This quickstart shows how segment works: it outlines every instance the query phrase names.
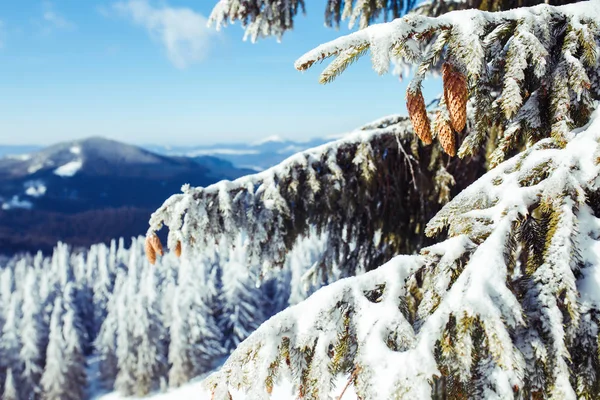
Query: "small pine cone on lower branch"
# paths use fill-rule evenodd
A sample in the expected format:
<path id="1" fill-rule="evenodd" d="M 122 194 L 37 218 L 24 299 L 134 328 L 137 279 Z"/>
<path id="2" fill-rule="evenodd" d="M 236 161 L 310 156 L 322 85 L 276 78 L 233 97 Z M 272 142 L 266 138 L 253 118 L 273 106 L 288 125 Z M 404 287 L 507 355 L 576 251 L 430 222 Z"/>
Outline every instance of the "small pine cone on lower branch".
<path id="1" fill-rule="evenodd" d="M 453 66 L 447 62 L 443 66 L 443 72 L 442 70 L 445 102 L 449 112 L 450 122 L 453 128 L 458 132 L 462 131 L 465 127 L 467 117 L 466 112 L 466 108 L 468 97 L 468 93 L 466 77 Z"/>
<path id="2" fill-rule="evenodd" d="M 150 263 L 150 264 L 154 265 L 156 262 L 156 253 L 153 246 L 148 237 L 147 236 L 145 243 L 145 253 L 147 258 Z"/>
<path id="3" fill-rule="evenodd" d="M 448 155 L 452 156 L 456 156 L 456 139 L 455 134 L 452 128 L 446 119 L 442 116 L 441 112 L 437 112 L 436 122 L 437 136 L 440 143 L 443 149 Z"/>
<path id="4" fill-rule="evenodd" d="M 182 246 L 180 241 L 178 241 L 174 250 L 175 255 L 180 258 L 182 250 Z"/>
<path id="5" fill-rule="evenodd" d="M 156 234 L 152 234 L 149 238 L 150 242 L 152 245 L 156 253 L 157 254 L 161 256 L 164 254 L 162 244 L 160 240 Z"/>
<path id="6" fill-rule="evenodd" d="M 421 91 L 419 90 L 415 92 L 407 91 L 407 108 L 412 125 L 416 135 L 426 144 L 432 144 L 432 138 L 430 124 L 427 114 L 425 102 Z"/>
<path id="7" fill-rule="evenodd" d="M 145 249 L 146 255 L 148 259 L 151 264 L 155 264 L 156 260 L 156 256 L 158 255 L 162 256 L 164 252 L 163 251 L 163 246 L 158 237 L 154 232 L 146 237 L 145 245 Z"/>

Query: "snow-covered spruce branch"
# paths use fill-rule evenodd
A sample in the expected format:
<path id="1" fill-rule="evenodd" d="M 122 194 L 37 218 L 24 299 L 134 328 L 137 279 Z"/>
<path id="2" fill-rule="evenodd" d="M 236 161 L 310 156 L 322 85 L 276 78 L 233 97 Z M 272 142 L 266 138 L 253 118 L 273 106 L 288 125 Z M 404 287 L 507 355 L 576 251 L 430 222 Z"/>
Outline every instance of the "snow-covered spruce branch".
<path id="1" fill-rule="evenodd" d="M 431 0 L 419 2 L 415 0 L 321 0 L 325 7 L 325 25 L 329 27 L 339 27 L 341 22 L 347 20 L 350 30 L 357 26 L 362 29 L 374 23 L 382 18 L 386 21 L 391 20 L 409 12 L 432 16 L 437 16 L 450 11 L 475 8 L 493 11 L 519 6 L 531 6 L 545 1 L 543 0 L 521 0 L 517 2 L 510 0 L 497 1 L 467 0 Z M 209 19 L 209 25 L 215 24 L 218 30 L 222 27 L 239 21 L 245 30 L 244 40 L 249 38 L 253 42 L 260 38 L 274 36 L 280 39 L 288 31 L 293 29 L 295 19 L 300 11 L 305 11 L 305 0 L 220 0 L 215 6 Z M 313 1 L 309 3 L 314 7 Z"/>
<path id="2" fill-rule="evenodd" d="M 374 70 L 381 74 L 387 72 L 391 61 L 418 66 L 408 90 L 408 107 L 412 117 L 415 112 L 424 113 L 421 83 L 425 76 L 443 60 L 461 75 L 449 74 L 444 77 L 445 105 L 452 116 L 465 111 L 464 99 L 456 93 L 464 90 L 455 78 L 464 76 L 475 108 L 476 129 L 463 132 L 463 126 L 452 125 L 462 143 L 458 152 L 461 157 L 473 155 L 483 148 L 492 127 L 497 129 L 490 162 L 496 165 L 515 152 L 543 138 L 552 136 L 562 146 L 569 131 L 586 123 L 593 109 L 593 101 L 600 98 L 598 53 L 600 5 L 596 0 L 566 6 L 554 7 L 546 5 L 494 13 L 471 10 L 451 12 L 435 18 L 412 14 L 385 24 L 376 25 L 319 46 L 296 61 L 296 69 L 305 70 L 317 62 L 332 57 L 336 58 L 321 74 L 321 82 L 330 82 L 358 58 L 370 50 Z M 449 127 L 438 123 L 438 137 L 443 138 Z M 552 124 L 543 124 L 540 119 L 549 119 Z M 421 130 L 417 124 L 414 129 L 417 133 Z M 423 114 L 420 120 L 428 121 Z"/>
<path id="3" fill-rule="evenodd" d="M 340 140 L 294 155 L 272 169 L 231 182 L 224 181 L 205 188 L 184 188 L 184 193 L 172 196 L 151 217 L 148 237 L 155 238 L 154 233 L 166 225 L 169 230 L 168 246 L 172 249 L 182 247 L 184 252 L 191 247 L 200 251 L 217 245 L 234 247 L 239 233 L 252 240 L 246 240 L 248 265 L 262 265 L 265 272 L 272 266 L 281 265 L 299 238 L 307 235 L 312 227 L 328 234 L 328 246 L 319 266 L 327 277 L 336 266 L 343 266 L 342 276 L 349 276 L 364 268 L 370 270 L 400 253 L 412 253 L 421 248 L 425 239 L 423 226 L 457 190 L 453 187 L 464 188 L 484 172 L 482 160 L 452 160 L 449 164 L 438 147 L 425 147 L 413 137 L 408 119 L 394 115 L 372 123 Z"/>
<path id="4" fill-rule="evenodd" d="M 245 30 L 244 40 L 249 38 L 254 42 L 260 37 L 274 36 L 281 38 L 286 31 L 293 29 L 295 17 L 300 10 L 304 11 L 304 0 L 287 0 L 284 2 L 277 0 L 220 0 L 215 6 L 209 18 L 209 25 L 215 24 L 218 30 L 223 26 L 236 21 L 240 21 Z"/>
<path id="5" fill-rule="evenodd" d="M 600 368 L 597 337 L 600 318 L 600 220 L 595 216 L 600 210 L 599 172 L 600 118 L 595 117 L 587 128 L 567 134 L 567 145 L 561 149 L 550 137 L 493 169 L 448 203 L 427 227 L 431 235 L 448 226 L 451 238 L 422 250 L 421 255 L 399 256 L 377 269 L 361 276 L 344 279 L 318 291 L 306 301 L 286 310 L 264 324 L 239 346 L 222 368 L 205 381 L 217 400 L 230 398 L 229 391 L 240 390 L 249 393 L 249 398 L 267 398 L 273 386 L 282 380 L 291 380 L 300 398 L 321 399 L 330 396 L 334 377 L 352 377 L 354 388 L 360 399 L 426 399 L 442 392 L 449 398 L 597 398 Z"/>
<path id="6" fill-rule="evenodd" d="M 305 2 L 301 0 L 220 0 L 215 6 L 209 19 L 209 24 L 215 24 L 218 30 L 229 23 L 240 21 L 245 30 L 244 40 L 250 38 L 253 43 L 259 38 L 273 36 L 281 39 L 284 33 L 294 28 L 294 20 L 299 11 L 305 11 Z M 377 19 L 383 16 L 385 20 L 396 18 L 416 5 L 417 0 L 387 0 L 374 2 L 369 0 L 323 0 L 325 7 L 325 24 L 330 27 L 334 26 L 339 27 L 341 20 L 348 20 L 351 29 L 357 24 L 362 28 L 366 27 Z"/>

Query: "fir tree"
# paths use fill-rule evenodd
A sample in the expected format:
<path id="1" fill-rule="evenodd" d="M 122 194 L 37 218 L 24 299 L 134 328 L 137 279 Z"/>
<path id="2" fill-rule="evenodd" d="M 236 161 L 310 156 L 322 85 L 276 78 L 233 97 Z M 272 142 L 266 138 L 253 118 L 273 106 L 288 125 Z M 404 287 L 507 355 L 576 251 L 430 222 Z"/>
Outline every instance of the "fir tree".
<path id="1" fill-rule="evenodd" d="M 15 291 L 10 295 L 6 311 L 4 324 L 0 338 L 0 364 L 6 375 L 4 391 L 8 390 L 12 393 L 13 389 L 21 390 L 21 374 L 23 370 L 23 366 L 19 354 L 22 344 L 19 328 L 19 322 L 21 318 L 21 311 L 22 297 L 20 292 Z M 21 392 L 17 395 L 21 398 Z M 7 386 L 10 382 L 12 387 Z"/>
<path id="2" fill-rule="evenodd" d="M 101 330 L 101 327 L 108 314 L 109 302 L 114 288 L 115 280 L 114 269 L 110 269 L 110 253 L 108 248 L 104 244 L 97 245 L 97 264 L 91 266 L 88 258 L 88 271 L 94 271 L 95 279 L 90 276 L 87 281 L 91 283 L 93 294 L 93 329 L 97 336 Z"/>
<path id="3" fill-rule="evenodd" d="M 178 387 L 187 382 L 195 376 L 195 370 L 190 352 L 190 341 L 188 337 L 189 331 L 188 321 L 181 316 L 184 310 L 181 306 L 179 298 L 179 291 L 176 291 L 173 299 L 172 308 L 172 322 L 170 326 L 170 341 L 168 355 L 169 362 L 171 366 L 169 373 L 169 385 L 172 387 Z"/>
<path id="4" fill-rule="evenodd" d="M 4 386 L 2 398 L 4 400 L 18 400 L 21 398 L 19 394 L 12 369 L 9 368 L 7 371 Z"/>
<path id="5" fill-rule="evenodd" d="M 77 295 L 77 291 L 74 285 L 68 284 L 65 289 L 63 305 L 65 309 L 62 322 L 62 333 L 64 340 L 64 351 L 63 368 L 65 368 L 66 380 L 64 389 L 66 392 L 61 399 L 80 399 L 84 397 L 87 382 L 86 373 L 87 362 L 85 356 L 85 348 L 88 338 L 85 326 L 76 307 Z"/>
<path id="6" fill-rule="evenodd" d="M 139 284 L 139 256 L 137 251 L 132 251 L 130 255 L 128 264 L 129 268 L 128 272 L 122 288 L 116 297 L 117 305 L 116 313 L 117 317 L 117 346 L 116 350 L 118 371 L 115 381 L 115 389 L 125 395 L 132 395 L 136 393 L 137 349 L 137 345 L 134 334 L 134 326 L 136 319 L 134 303 Z"/>
<path id="7" fill-rule="evenodd" d="M 38 290 L 37 273 L 35 269 L 31 268 L 28 272 L 23 292 L 28 294 L 23 298 L 22 315 L 20 329 L 22 344 L 20 350 L 20 359 L 23 364 L 22 379 L 24 398 L 37 398 L 40 392 L 40 382 L 45 360 L 44 347 L 42 347 L 46 340 L 46 332 L 43 320 L 43 315 L 41 307 L 41 302 L 38 296 Z"/>
<path id="8" fill-rule="evenodd" d="M 63 314 L 62 299 L 58 297 L 54 303 L 50 324 L 49 339 L 46 355 L 46 364 L 42 378 L 43 398 L 50 400 L 59 399 L 63 392 L 63 388 L 66 384 L 63 370 L 64 348 L 64 340 L 62 332 L 62 318 Z"/>
<path id="9" fill-rule="evenodd" d="M 3 343 L 3 334 L 5 322 L 8 317 L 8 313 L 12 290 L 13 292 L 12 270 L 9 268 L 4 268 L 0 274 L 0 390 L 3 390 L 6 378 L 7 368 L 8 368 L 7 361 L 8 358 L 5 354 L 5 349 Z"/>
<path id="10" fill-rule="evenodd" d="M 82 339 L 85 335 L 83 326 L 74 307 L 75 289 L 70 282 L 65 288 L 64 298 L 56 298 L 53 309 L 50 326 L 50 336 L 46 354 L 46 364 L 42 378 L 43 398 L 49 400 L 70 399 L 74 400 L 84 398 L 86 383 L 86 361 L 83 350 Z"/>
<path id="11" fill-rule="evenodd" d="M 99 375 L 100 383 L 106 388 L 112 388 L 118 372 L 117 343 L 117 334 L 119 322 L 117 313 L 118 311 L 118 301 L 120 298 L 125 278 L 123 272 L 119 272 L 117 276 L 112 295 L 107 305 L 107 311 L 106 316 L 103 320 L 97 337 L 94 343 L 95 352 L 98 357 L 99 367 Z"/>
<path id="12" fill-rule="evenodd" d="M 266 319 L 264 313 L 266 308 L 267 301 L 261 288 L 257 286 L 258 278 L 255 268 L 250 268 L 245 264 L 246 254 L 243 243 L 243 239 L 240 235 L 234 243 L 232 248 L 221 262 L 223 272 L 222 280 L 221 306 L 222 304 L 220 327 L 225 340 L 225 348 L 229 351 L 233 350 L 245 339 Z"/>
<path id="13" fill-rule="evenodd" d="M 70 262 L 70 258 L 71 254 L 68 245 L 59 242 L 55 248 L 53 254 L 52 253 L 51 268 L 53 273 L 52 278 L 62 289 L 70 282 L 74 282 L 74 273 L 73 268 Z"/>
<path id="14" fill-rule="evenodd" d="M 352 276 L 364 270 L 372 272 L 334 283 L 270 320 L 240 345 L 221 370 L 206 381 L 216 399 L 229 398 L 229 389 L 245 390 L 254 398 L 267 397 L 279 379 L 290 379 L 299 398 L 322 398 L 332 395 L 334 379 L 347 378 L 361 399 L 400 398 L 598 398 L 598 319 L 597 249 L 599 200 L 597 183 L 600 125 L 594 111 L 600 96 L 598 55 L 600 10 L 598 1 L 558 7 L 545 5 L 504 12 L 459 11 L 433 18 L 415 13 L 382 25 L 373 26 L 321 46 L 301 57 L 295 67 L 302 71 L 327 58 L 336 58 L 321 74 L 321 82 L 329 83 L 369 50 L 375 72 L 386 73 L 392 63 L 417 65 L 406 95 L 409 118 L 387 117 L 341 140 L 298 155 L 261 174 L 204 188 L 189 188 L 168 200 L 152 217 L 149 238 L 164 225 L 169 228 L 168 247 L 201 250 L 217 245 L 232 246 L 240 233 L 250 236 L 248 265 L 262 265 L 264 274 L 285 263 L 291 251 L 311 229 L 327 233 L 328 246 L 319 263 L 326 277 Z M 292 16 L 271 8 L 288 2 L 256 2 L 262 7 L 237 9 L 246 15 L 233 15 L 226 7 L 240 2 L 222 1 L 217 8 L 217 24 L 228 18 L 247 22 L 250 36 L 281 34 L 291 27 Z M 422 80 L 430 73 L 442 72 L 442 97 L 428 111 L 421 89 Z"/>
<path id="15" fill-rule="evenodd" d="M 77 273 L 75 275 L 75 283 L 74 287 L 75 291 L 74 305 L 78 315 L 78 319 L 84 328 L 82 333 L 85 335 L 82 342 L 85 354 L 88 355 L 92 352 L 92 343 L 98 333 L 95 325 L 94 314 L 94 299 L 93 284 L 96 280 L 96 276 L 98 267 L 98 246 L 91 246 L 86 254 L 80 252 L 76 257 L 74 262 Z"/>
<path id="16" fill-rule="evenodd" d="M 134 340 L 137 345 L 137 368 L 135 372 L 136 382 L 136 395 L 141 396 L 147 395 L 151 391 L 165 386 L 167 375 L 167 331 L 163 324 L 159 306 L 161 301 L 156 278 L 156 270 L 146 264 L 147 268 L 143 268 L 138 295 L 135 304 L 135 312 L 136 318 L 133 328 L 133 334 Z"/>
<path id="17" fill-rule="evenodd" d="M 194 377 L 210 371 L 214 366 L 215 362 L 224 352 L 221 343 L 221 336 L 213 313 L 209 305 L 211 292 L 210 285 L 210 271 L 208 262 L 195 266 L 188 258 L 184 257 L 179 268 L 179 281 L 172 304 L 172 320 L 170 328 L 169 362 L 171 366 L 169 373 L 169 384 L 173 387 L 179 386 Z M 201 257 L 194 257 L 196 263 Z"/>

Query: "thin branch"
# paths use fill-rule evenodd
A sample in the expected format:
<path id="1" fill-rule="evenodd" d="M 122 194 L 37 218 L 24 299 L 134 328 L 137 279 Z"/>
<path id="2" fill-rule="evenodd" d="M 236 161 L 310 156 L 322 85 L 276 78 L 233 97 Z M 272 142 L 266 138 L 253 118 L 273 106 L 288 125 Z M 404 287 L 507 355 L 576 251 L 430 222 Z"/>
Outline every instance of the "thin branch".
<path id="1" fill-rule="evenodd" d="M 361 366 L 356 366 L 352 374 L 349 379 L 338 398 L 336 399 L 338 400 L 342 400 L 343 396 L 350 385 L 355 379 L 361 368 L 359 367 Z"/>

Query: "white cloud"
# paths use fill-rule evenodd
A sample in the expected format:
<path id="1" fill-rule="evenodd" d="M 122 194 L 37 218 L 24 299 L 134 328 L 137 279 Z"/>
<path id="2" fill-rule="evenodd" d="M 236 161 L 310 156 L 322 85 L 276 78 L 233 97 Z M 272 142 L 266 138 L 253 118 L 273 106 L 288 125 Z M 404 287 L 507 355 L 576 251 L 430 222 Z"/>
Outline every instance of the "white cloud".
<path id="1" fill-rule="evenodd" d="M 45 21 L 58 28 L 63 29 L 69 29 L 73 27 L 72 23 L 62 16 L 54 11 L 50 10 L 44 12 L 43 17 Z"/>
<path id="2" fill-rule="evenodd" d="M 52 2 L 48 1 L 44 1 L 42 4 L 43 8 L 43 12 L 42 17 L 46 25 L 46 29 L 56 29 L 69 30 L 75 28 L 75 24 L 70 21 L 58 12 L 56 11 Z"/>
<path id="3" fill-rule="evenodd" d="M 184 68 L 203 59 L 207 53 L 213 31 L 207 27 L 207 19 L 202 15 L 188 8 L 177 8 L 166 6 L 155 7 L 146 0 L 131 0 L 116 3 L 112 6 L 119 14 L 128 18 L 136 24 L 147 29 L 150 35 L 163 46 L 170 61 L 178 68 Z"/>

